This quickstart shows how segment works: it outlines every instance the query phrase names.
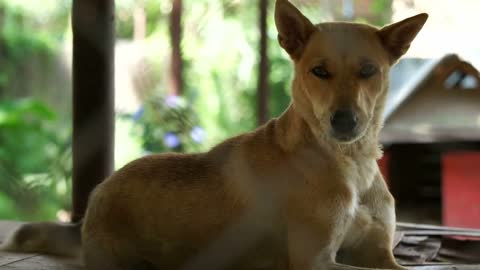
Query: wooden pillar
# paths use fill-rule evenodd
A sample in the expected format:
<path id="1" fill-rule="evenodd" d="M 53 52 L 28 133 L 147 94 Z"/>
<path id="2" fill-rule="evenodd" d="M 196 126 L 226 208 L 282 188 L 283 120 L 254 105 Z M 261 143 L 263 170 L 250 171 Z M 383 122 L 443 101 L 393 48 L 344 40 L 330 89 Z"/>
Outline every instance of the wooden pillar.
<path id="1" fill-rule="evenodd" d="M 269 117 L 268 103 L 269 89 L 268 85 L 269 77 L 268 57 L 267 52 L 267 43 L 268 39 L 267 32 L 267 20 L 268 0 L 259 0 L 259 7 L 260 47 L 260 55 L 259 72 L 257 90 L 257 118 L 258 126 L 268 121 Z"/>
<path id="2" fill-rule="evenodd" d="M 73 192 L 72 196 L 73 208 L 72 222 L 78 221 L 83 217 L 87 204 L 88 196 L 95 186 L 111 174 L 113 163 L 114 125 L 114 85 L 113 81 L 114 65 L 114 0 L 73 0 L 72 20 L 73 34 Z"/>
<path id="3" fill-rule="evenodd" d="M 170 33 L 171 49 L 170 78 L 170 85 L 169 94 L 174 95 L 181 95 L 183 88 L 183 78 L 182 74 L 183 70 L 183 64 L 181 47 L 182 33 L 182 26 L 181 22 L 182 16 L 182 8 L 183 10 L 182 0 L 172 0 L 172 9 L 170 15 L 170 23 L 169 27 Z"/>

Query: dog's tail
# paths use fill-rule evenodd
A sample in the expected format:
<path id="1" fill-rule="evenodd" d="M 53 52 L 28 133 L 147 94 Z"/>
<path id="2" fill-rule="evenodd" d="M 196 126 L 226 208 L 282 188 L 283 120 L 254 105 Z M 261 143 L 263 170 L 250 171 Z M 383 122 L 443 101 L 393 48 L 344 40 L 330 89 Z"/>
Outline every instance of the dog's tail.
<path id="1" fill-rule="evenodd" d="M 0 250 L 14 252 L 36 253 L 40 253 L 56 255 L 67 257 L 80 257 L 81 253 L 81 222 L 73 224 L 48 222 L 42 222 L 40 223 L 27 223 L 22 225 L 8 236 L 4 243 L 0 244 Z"/>

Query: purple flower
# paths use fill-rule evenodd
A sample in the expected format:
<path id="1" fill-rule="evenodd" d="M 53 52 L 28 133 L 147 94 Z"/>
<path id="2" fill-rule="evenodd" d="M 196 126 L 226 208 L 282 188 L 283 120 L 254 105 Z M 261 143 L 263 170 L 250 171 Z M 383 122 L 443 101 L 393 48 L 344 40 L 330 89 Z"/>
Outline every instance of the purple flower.
<path id="1" fill-rule="evenodd" d="M 196 126 L 191 130 L 190 134 L 190 138 L 191 136 L 192 140 L 196 142 L 196 143 L 200 143 L 204 141 L 206 136 L 206 131 L 202 128 L 198 126 Z"/>
<path id="2" fill-rule="evenodd" d="M 174 148 L 179 146 L 180 144 L 181 143 L 179 138 L 175 133 L 171 132 L 167 132 L 164 137 L 163 140 L 165 145 L 170 148 Z"/>
<path id="3" fill-rule="evenodd" d="M 133 115 L 132 117 L 134 121 L 138 121 L 143 115 L 145 111 L 143 106 L 141 106 Z"/>
<path id="4" fill-rule="evenodd" d="M 172 108 L 176 108 L 180 106 L 182 102 L 182 101 L 181 97 L 174 95 L 170 95 L 165 98 L 165 102 L 166 106 Z"/>

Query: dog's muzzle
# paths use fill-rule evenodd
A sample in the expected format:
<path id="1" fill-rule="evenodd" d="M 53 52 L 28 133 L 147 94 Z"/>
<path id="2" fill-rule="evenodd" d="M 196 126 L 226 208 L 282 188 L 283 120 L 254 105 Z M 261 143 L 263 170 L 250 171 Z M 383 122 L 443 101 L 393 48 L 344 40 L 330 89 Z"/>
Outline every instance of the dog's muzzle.
<path id="1" fill-rule="evenodd" d="M 336 111 L 331 115 L 330 122 L 332 128 L 333 136 L 338 140 L 342 142 L 347 142 L 351 140 L 356 137 L 357 133 L 358 119 L 356 113 L 350 109 L 341 109 Z"/>

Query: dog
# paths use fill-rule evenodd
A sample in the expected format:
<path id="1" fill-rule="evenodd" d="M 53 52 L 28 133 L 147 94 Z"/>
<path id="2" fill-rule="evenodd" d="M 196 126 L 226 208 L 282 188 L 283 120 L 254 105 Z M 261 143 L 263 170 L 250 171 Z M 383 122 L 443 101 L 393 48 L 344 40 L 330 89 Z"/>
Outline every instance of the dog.
<path id="1" fill-rule="evenodd" d="M 278 42 L 293 61 L 292 102 L 283 114 L 255 130 L 226 140 L 205 153 L 187 154 L 170 153 L 146 156 L 129 163 L 96 187 L 91 196 L 82 224 L 31 223 L 20 227 L 3 246 L 4 250 L 48 253 L 69 256 L 81 255 L 87 268 L 91 270 L 142 269 L 226 269 L 325 270 L 406 269 L 396 263 L 392 251 L 395 220 L 394 200 L 387 188 L 376 162 L 383 155 L 378 140 L 382 124 L 382 114 L 387 93 L 389 70 L 406 51 L 428 18 L 428 14 L 420 14 L 381 28 L 363 24 L 340 22 L 313 24 L 287 0 L 277 0 L 275 6 L 275 22 L 278 32 Z"/>

